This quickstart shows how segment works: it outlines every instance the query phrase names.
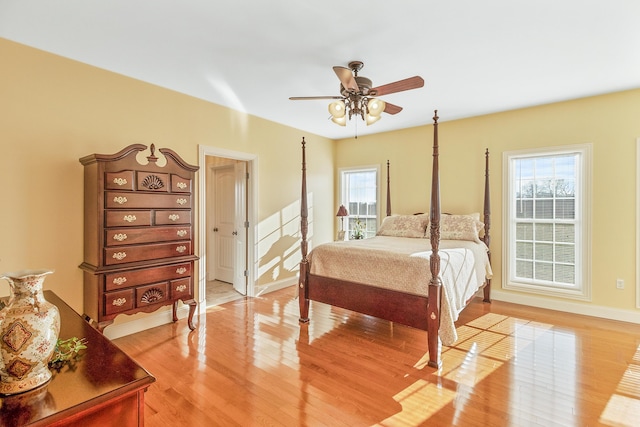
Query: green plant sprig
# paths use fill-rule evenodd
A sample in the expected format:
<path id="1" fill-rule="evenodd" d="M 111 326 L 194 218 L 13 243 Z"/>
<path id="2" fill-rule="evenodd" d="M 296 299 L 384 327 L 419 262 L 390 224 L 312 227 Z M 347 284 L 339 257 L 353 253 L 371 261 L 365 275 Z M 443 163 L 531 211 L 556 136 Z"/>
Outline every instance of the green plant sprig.
<path id="1" fill-rule="evenodd" d="M 49 367 L 59 369 L 64 365 L 70 362 L 77 357 L 80 351 L 87 348 L 87 342 L 85 338 L 73 337 L 65 340 L 58 339 L 55 351 L 49 363 Z"/>

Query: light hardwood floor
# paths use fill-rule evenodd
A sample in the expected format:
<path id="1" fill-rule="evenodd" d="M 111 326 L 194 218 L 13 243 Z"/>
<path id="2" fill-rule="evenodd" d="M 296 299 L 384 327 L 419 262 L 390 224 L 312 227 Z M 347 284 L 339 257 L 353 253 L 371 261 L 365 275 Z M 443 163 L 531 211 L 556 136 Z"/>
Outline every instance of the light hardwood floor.
<path id="1" fill-rule="evenodd" d="M 198 318 L 197 330 L 191 332 L 183 320 L 115 340 L 117 344 L 158 379 L 147 391 L 145 402 L 145 426 L 415 426 L 638 426 L 640 418 L 640 326 L 498 302 L 487 305 L 476 299 L 462 313 L 458 323 L 459 340 L 453 347 L 443 347 L 443 367 L 437 371 L 427 366 L 427 336 L 421 331 L 312 302 L 309 325 L 299 325 L 295 286 L 250 299 L 245 298 L 210 308 Z"/>

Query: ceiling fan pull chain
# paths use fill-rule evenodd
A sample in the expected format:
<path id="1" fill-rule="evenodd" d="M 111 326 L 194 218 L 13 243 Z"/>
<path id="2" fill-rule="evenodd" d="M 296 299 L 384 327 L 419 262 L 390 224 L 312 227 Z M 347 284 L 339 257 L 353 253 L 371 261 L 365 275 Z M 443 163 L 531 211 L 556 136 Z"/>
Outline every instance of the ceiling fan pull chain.
<path id="1" fill-rule="evenodd" d="M 357 130 L 358 124 L 358 120 L 356 120 L 354 121 L 355 127 L 355 139 L 359 138 L 358 137 Z"/>

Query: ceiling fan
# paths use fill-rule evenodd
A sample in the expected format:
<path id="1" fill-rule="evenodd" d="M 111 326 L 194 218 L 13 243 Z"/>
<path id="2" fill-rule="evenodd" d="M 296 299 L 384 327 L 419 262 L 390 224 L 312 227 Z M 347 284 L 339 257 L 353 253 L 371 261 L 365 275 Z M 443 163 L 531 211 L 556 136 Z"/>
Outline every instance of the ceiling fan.
<path id="1" fill-rule="evenodd" d="M 345 127 L 347 116 L 349 120 L 355 115 L 360 116 L 369 125 L 379 120 L 382 112 L 393 115 L 401 111 L 402 107 L 379 100 L 376 97 L 413 89 L 424 87 L 424 81 L 419 75 L 380 86 L 374 87 L 371 79 L 357 74 L 363 68 L 364 63 L 360 61 L 351 61 L 347 67 L 339 66 L 334 66 L 333 69 L 340 81 L 340 96 L 289 97 L 290 100 L 307 100 L 330 99 L 336 100 L 329 105 L 332 122 Z"/>

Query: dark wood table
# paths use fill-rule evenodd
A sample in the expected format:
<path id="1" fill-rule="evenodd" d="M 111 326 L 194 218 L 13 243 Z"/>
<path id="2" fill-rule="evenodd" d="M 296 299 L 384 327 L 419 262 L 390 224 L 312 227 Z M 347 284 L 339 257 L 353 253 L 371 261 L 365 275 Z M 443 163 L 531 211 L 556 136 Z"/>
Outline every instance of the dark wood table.
<path id="1" fill-rule="evenodd" d="M 73 337 L 86 338 L 88 348 L 82 351 L 82 356 L 72 365 L 63 366 L 59 372 L 54 369 L 52 381 L 34 390 L 12 396 L 0 397 L 0 426 L 105 426 L 109 425 L 123 427 L 144 425 L 144 393 L 155 378 L 84 320 L 53 292 L 45 291 L 45 298 L 57 306 L 60 312 L 61 324 L 60 339 L 67 339 Z"/>

